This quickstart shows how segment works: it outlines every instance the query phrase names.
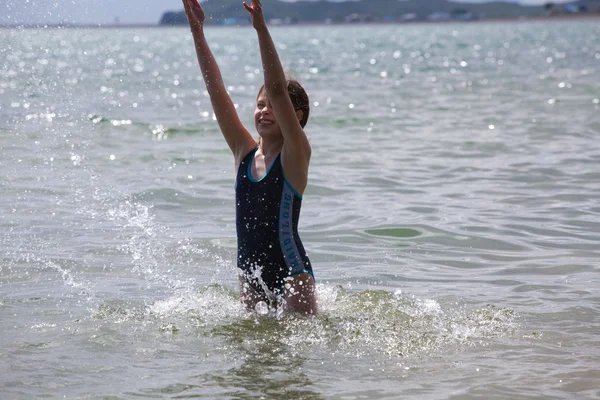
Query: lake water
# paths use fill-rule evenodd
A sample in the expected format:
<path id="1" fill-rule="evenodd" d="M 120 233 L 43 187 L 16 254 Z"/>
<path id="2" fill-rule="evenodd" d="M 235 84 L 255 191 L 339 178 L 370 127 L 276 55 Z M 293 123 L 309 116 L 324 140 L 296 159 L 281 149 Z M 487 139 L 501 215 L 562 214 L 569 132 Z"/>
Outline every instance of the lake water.
<path id="1" fill-rule="evenodd" d="M 311 117 L 306 129 L 313 147 L 309 184 L 304 196 L 300 232 L 316 272 L 321 313 L 315 318 L 250 314 L 241 307 L 237 288 L 233 159 L 214 120 L 187 28 L 145 29 L 0 29 L 0 391 L 9 399 L 51 398 L 388 399 L 598 398 L 600 392 L 600 22 L 573 21 L 361 26 L 302 26 L 271 29 L 286 70 L 304 84 L 311 98 Z M 251 128 L 255 97 L 262 80 L 255 32 L 246 28 L 207 28 L 207 35 L 242 120 Z"/>

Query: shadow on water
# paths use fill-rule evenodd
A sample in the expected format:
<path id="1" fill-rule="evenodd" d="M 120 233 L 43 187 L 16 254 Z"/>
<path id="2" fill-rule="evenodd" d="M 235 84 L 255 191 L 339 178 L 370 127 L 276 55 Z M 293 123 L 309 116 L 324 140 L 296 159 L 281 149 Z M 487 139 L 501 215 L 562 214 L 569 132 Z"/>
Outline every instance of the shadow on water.
<path id="1" fill-rule="evenodd" d="M 213 336 L 222 337 L 227 346 L 240 355 L 236 361 L 236 365 L 225 372 L 212 373 L 207 376 L 222 388 L 226 390 L 225 395 L 241 399 L 252 398 L 293 399 L 319 399 L 323 398 L 320 394 L 309 388 L 314 384 L 303 370 L 306 358 L 285 343 L 285 338 L 289 323 L 288 319 L 279 320 L 268 317 L 261 317 L 241 320 L 228 325 L 215 327 L 212 332 Z"/>

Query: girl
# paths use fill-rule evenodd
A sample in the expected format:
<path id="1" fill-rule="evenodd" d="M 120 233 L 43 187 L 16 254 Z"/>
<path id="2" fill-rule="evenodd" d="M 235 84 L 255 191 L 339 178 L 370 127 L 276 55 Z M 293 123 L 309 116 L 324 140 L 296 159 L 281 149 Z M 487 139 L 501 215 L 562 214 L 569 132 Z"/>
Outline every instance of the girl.
<path id="1" fill-rule="evenodd" d="M 311 150 L 309 142 L 303 130 L 309 116 L 309 101 L 306 92 L 296 81 L 287 81 L 279 58 L 265 21 L 260 0 L 252 0 L 251 5 L 242 3 L 251 16 L 253 26 L 257 32 L 264 73 L 264 84 L 258 92 L 253 121 L 260 137 L 257 143 L 241 122 L 224 85 L 220 71 L 206 40 L 203 29 L 204 12 L 197 0 L 183 0 L 185 11 L 189 21 L 201 70 L 220 129 L 233 154 L 237 171 L 236 190 L 237 265 L 240 271 L 239 281 L 242 301 L 251 310 L 262 302 L 292 310 L 304 314 L 317 314 L 315 283 L 311 265 L 297 231 L 302 195 L 306 187 Z"/>

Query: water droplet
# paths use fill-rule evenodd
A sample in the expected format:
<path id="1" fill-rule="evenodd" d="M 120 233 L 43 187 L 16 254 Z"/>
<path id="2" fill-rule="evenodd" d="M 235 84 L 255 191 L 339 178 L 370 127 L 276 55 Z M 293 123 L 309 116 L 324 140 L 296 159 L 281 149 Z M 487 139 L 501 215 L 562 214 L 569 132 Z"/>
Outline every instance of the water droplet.
<path id="1" fill-rule="evenodd" d="M 269 310 L 268 306 L 265 301 L 260 301 L 255 305 L 255 309 L 256 313 L 260 315 L 264 315 L 268 314 Z"/>

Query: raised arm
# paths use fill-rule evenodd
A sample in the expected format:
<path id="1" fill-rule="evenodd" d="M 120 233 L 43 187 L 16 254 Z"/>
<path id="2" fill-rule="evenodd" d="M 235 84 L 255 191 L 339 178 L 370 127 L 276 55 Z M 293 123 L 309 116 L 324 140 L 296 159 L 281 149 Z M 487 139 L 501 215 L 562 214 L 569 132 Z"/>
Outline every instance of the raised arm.
<path id="1" fill-rule="evenodd" d="M 233 103 L 225 88 L 220 70 L 206 40 L 203 28 L 204 18 L 204 12 L 197 0 L 183 0 L 184 7 L 190 26 L 201 71 L 212 105 L 218 123 L 224 137 L 236 160 L 236 166 L 241 159 L 256 143 L 248 131 L 241 122 Z"/>
<path id="2" fill-rule="evenodd" d="M 286 77 L 274 44 L 265 21 L 260 0 L 252 0 L 250 6 L 244 2 L 244 6 L 251 16 L 254 28 L 257 32 L 264 73 L 264 81 L 266 93 L 276 118 L 281 128 L 284 139 L 284 143 L 282 151 L 282 161 L 285 175 L 296 191 L 302 194 L 307 184 L 308 168 L 311 152 L 311 147 L 299 120 L 302 116 L 302 111 L 295 109 L 288 93 Z"/>

